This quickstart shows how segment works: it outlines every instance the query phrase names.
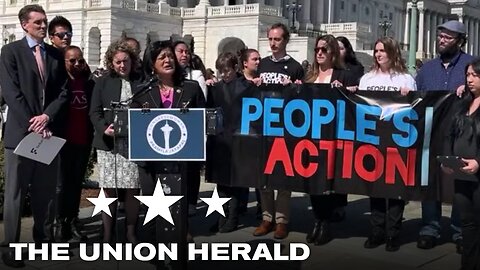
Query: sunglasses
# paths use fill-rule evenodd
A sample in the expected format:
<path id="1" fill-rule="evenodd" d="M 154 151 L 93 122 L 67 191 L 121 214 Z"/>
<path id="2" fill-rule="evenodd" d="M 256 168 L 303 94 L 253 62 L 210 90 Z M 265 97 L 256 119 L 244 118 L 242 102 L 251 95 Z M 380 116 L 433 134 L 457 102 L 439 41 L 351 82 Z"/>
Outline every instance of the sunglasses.
<path id="1" fill-rule="evenodd" d="M 314 50 L 315 54 L 316 54 L 320 51 L 324 54 L 328 53 L 329 51 L 327 47 L 316 47 Z"/>
<path id="2" fill-rule="evenodd" d="M 86 63 L 84 59 L 72 59 L 74 58 L 66 60 L 67 61 L 71 64 L 73 65 L 77 63 L 77 61 L 79 65 L 82 65 Z"/>
<path id="3" fill-rule="evenodd" d="M 70 32 L 58 32 L 53 34 L 55 35 L 53 36 L 56 36 L 61 39 L 65 38 L 66 37 L 70 38 L 72 37 L 72 33 Z"/>

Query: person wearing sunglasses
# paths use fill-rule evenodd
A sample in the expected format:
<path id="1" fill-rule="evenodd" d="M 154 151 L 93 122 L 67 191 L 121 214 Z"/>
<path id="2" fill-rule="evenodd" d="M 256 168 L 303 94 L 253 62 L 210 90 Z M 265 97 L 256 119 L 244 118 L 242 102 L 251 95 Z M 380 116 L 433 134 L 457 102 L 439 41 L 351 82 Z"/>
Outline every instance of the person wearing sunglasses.
<path id="1" fill-rule="evenodd" d="M 51 21 L 48 26 L 48 30 L 49 38 L 53 46 L 59 50 L 64 51 L 67 47 L 71 45 L 72 37 L 72 26 L 69 20 L 62 16 L 55 16 Z"/>
<path id="2" fill-rule="evenodd" d="M 65 137 L 66 143 L 60 152 L 60 179 L 57 191 L 57 227 L 55 238 L 61 242 L 65 242 L 73 238 L 77 240 L 86 240 L 86 236 L 81 233 L 81 229 L 78 223 L 78 216 L 82 184 L 90 155 L 93 136 L 93 127 L 88 115 L 91 97 L 94 85 L 93 78 L 84 58 L 81 49 L 75 46 L 70 46 L 65 49 L 64 55 L 65 59 L 65 65 L 68 75 L 68 80 L 67 87 L 72 93 L 67 113 L 67 121 Z"/>
<path id="3" fill-rule="evenodd" d="M 339 44 L 333 35 L 324 35 L 317 38 L 316 42 L 316 46 L 314 50 L 315 60 L 305 80 L 306 83 L 325 84 L 330 84 L 338 86 L 343 86 L 347 88 L 356 85 L 357 81 L 355 77 L 351 73 L 346 70 L 341 59 Z M 342 220 L 344 218 L 335 218 L 335 209 L 341 208 L 347 204 L 347 194 L 324 194 L 322 195 L 310 195 L 311 203 L 316 222 L 311 233 L 307 235 L 306 240 L 309 244 L 313 242 L 316 245 L 323 245 L 327 243 L 332 239 L 330 223 Z"/>

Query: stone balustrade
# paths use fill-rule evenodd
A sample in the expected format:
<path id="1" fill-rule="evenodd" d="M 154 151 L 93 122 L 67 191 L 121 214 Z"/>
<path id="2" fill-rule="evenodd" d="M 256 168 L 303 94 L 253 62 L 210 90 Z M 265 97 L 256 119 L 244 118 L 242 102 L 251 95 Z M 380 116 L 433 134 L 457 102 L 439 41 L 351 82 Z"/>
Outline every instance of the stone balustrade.
<path id="1" fill-rule="evenodd" d="M 205 12 L 197 8 L 170 7 L 168 4 L 159 4 L 149 3 L 145 0 L 86 0 L 76 1 L 72 0 L 69 6 L 73 9 L 78 8 L 104 8 L 117 7 L 125 9 L 164 15 L 177 16 L 185 18 L 204 16 Z M 273 16 L 282 16 L 282 8 L 264 5 L 256 3 L 254 4 L 218 6 L 206 6 L 206 15 L 210 17 L 233 16 L 242 16 L 247 14 Z M 52 11 L 58 11 L 58 9 L 64 7 L 66 1 L 59 2 L 58 0 L 32 0 L 16 1 L 6 0 L 3 14 L 16 14 L 19 7 L 23 6 L 26 2 L 31 3 L 37 3 L 43 6 L 47 12 Z"/>
<path id="2" fill-rule="evenodd" d="M 368 25 L 356 22 L 351 22 L 349 23 L 340 23 L 322 24 L 320 28 L 322 29 L 320 30 L 327 32 L 327 33 L 344 32 L 371 32 L 370 26 Z"/>

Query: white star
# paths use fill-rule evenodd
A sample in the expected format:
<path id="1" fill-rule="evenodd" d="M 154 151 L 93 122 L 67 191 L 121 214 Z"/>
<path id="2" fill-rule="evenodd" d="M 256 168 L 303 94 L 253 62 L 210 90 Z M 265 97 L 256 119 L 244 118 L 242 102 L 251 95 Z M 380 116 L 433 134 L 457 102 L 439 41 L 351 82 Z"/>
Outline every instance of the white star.
<path id="1" fill-rule="evenodd" d="M 230 200 L 232 199 L 230 198 L 219 198 L 218 192 L 217 191 L 217 187 L 215 187 L 211 198 L 199 198 L 203 201 L 207 204 L 208 204 L 208 208 L 206 216 L 207 218 L 212 212 L 216 211 L 225 217 L 224 209 L 223 208 L 223 204 L 224 204 Z"/>
<path id="2" fill-rule="evenodd" d="M 109 205 L 114 202 L 118 198 L 106 198 L 103 188 L 102 187 L 97 198 L 87 198 L 91 203 L 95 205 L 92 215 L 92 217 L 96 215 L 98 213 L 102 211 L 104 212 L 111 217 L 112 217 L 110 210 Z"/>
<path id="3" fill-rule="evenodd" d="M 161 185 L 160 180 L 157 180 L 157 184 L 156 184 L 154 192 L 152 196 L 135 196 L 136 198 L 147 206 L 148 206 L 148 210 L 143 225 L 147 224 L 150 221 L 158 215 L 159 215 L 167 221 L 174 225 L 175 225 L 173 221 L 169 207 L 176 202 L 184 196 L 165 196 Z"/>

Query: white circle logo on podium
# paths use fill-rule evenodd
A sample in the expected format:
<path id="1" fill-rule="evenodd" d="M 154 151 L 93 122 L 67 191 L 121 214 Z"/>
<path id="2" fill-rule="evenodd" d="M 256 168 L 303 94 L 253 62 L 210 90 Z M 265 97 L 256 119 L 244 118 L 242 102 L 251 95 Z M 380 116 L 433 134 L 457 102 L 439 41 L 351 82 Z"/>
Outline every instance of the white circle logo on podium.
<path id="1" fill-rule="evenodd" d="M 149 124 L 146 132 L 147 140 L 151 148 L 156 152 L 160 154 L 168 156 L 173 155 L 177 153 L 183 149 L 187 142 L 188 132 L 186 126 L 182 120 L 176 116 L 171 114 L 163 114 L 154 118 Z M 158 124 L 162 125 L 160 129 L 162 132 L 164 140 L 164 147 L 157 144 L 153 135 L 155 127 Z M 180 138 L 173 147 L 172 145 L 170 135 L 175 128 L 180 128 Z"/>

